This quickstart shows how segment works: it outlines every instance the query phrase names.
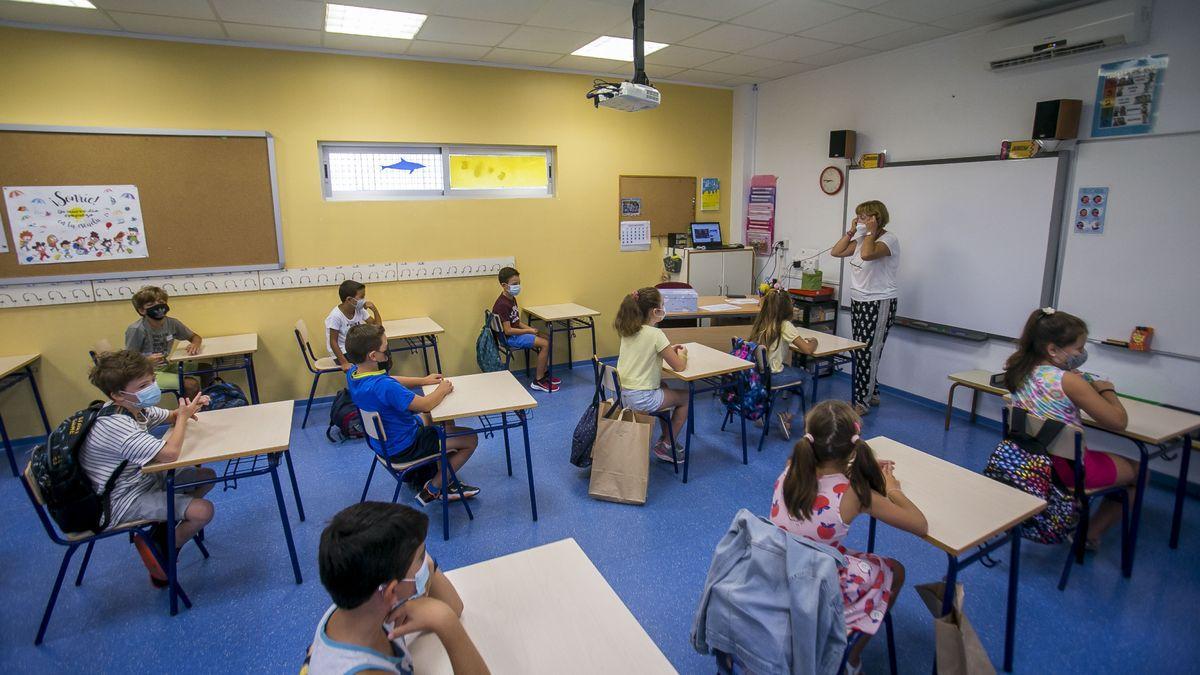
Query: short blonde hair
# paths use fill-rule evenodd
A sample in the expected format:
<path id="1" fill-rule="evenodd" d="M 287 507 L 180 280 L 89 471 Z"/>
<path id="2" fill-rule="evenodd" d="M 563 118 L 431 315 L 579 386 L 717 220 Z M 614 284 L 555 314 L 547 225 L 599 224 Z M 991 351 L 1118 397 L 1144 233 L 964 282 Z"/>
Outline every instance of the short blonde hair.
<path id="1" fill-rule="evenodd" d="M 135 293 L 131 298 L 131 302 L 135 309 L 139 311 L 151 304 L 157 302 L 167 303 L 170 297 L 162 288 L 154 286 L 145 286 Z"/>
<path id="2" fill-rule="evenodd" d="M 889 222 L 889 216 L 887 208 L 881 201 L 875 200 L 872 200 L 861 203 L 856 207 L 855 212 L 857 216 L 872 215 L 876 217 L 877 221 L 880 226 L 886 226 Z"/>

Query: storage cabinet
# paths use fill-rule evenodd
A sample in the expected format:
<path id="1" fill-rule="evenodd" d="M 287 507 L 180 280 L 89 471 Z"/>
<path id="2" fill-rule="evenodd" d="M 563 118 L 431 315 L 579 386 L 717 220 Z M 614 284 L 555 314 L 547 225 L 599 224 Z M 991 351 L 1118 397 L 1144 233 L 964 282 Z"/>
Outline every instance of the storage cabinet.
<path id="1" fill-rule="evenodd" d="M 753 291 L 753 248 L 719 249 L 714 250 L 686 249 L 682 252 L 683 263 L 679 275 L 672 275 L 673 279 L 689 283 L 701 296 L 730 295 L 751 295 Z"/>

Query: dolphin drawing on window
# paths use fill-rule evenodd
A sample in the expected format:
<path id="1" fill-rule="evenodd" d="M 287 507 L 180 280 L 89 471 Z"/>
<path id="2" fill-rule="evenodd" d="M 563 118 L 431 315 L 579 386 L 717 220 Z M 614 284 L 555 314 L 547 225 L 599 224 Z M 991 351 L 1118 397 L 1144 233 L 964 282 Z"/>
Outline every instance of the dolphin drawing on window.
<path id="1" fill-rule="evenodd" d="M 403 171 L 408 171 L 411 175 L 416 169 L 425 168 L 426 165 L 414 162 L 410 162 L 402 158 L 401 161 L 388 165 L 383 165 L 381 169 L 391 169 Z"/>

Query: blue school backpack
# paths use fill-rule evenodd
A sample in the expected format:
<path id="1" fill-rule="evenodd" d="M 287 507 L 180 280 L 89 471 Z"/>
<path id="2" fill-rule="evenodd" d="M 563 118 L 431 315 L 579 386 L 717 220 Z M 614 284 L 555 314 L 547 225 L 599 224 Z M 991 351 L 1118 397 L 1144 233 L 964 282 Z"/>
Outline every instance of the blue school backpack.
<path id="1" fill-rule="evenodd" d="M 762 418 L 766 411 L 768 393 L 757 368 L 747 370 L 722 376 L 722 382 L 720 398 L 729 412 L 752 421 Z M 736 337 L 731 354 L 744 360 L 754 362 L 758 343 Z"/>
<path id="2" fill-rule="evenodd" d="M 205 409 L 216 410 L 247 406 L 249 402 L 246 396 L 238 385 L 218 379 L 201 393 L 210 397 L 210 401 Z"/>
<path id="3" fill-rule="evenodd" d="M 485 310 L 485 320 L 476 343 L 476 359 L 481 372 L 492 372 L 504 370 L 505 368 L 491 330 L 491 318 L 492 314 L 489 310 Z"/>

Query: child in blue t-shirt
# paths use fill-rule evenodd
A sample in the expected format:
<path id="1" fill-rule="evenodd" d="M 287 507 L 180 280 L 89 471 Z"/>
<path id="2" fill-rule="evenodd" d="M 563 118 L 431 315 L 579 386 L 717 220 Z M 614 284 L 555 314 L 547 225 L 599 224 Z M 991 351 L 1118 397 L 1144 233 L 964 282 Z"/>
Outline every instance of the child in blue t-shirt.
<path id="1" fill-rule="evenodd" d="M 438 373 L 419 378 L 390 376 L 380 366 L 389 359 L 387 342 L 382 325 L 362 324 L 350 328 L 346 338 L 345 354 L 352 365 L 346 374 L 350 396 L 359 409 L 379 413 L 385 437 L 383 448 L 388 460 L 394 463 L 410 462 L 440 453 L 439 433 L 431 426 L 422 424 L 417 414 L 431 412 L 453 389 L 453 384 Z M 479 442 L 476 434 L 448 437 L 446 443 L 449 463 L 457 473 L 470 457 Z M 417 494 L 417 500 L 423 506 L 441 499 L 441 474 L 440 470 Z M 467 498 L 474 498 L 479 492 L 479 488 L 465 484 L 450 484 L 450 499 L 458 500 L 460 491 Z M 428 395 L 418 395 L 408 388 L 434 384 L 438 386 Z M 470 429 L 446 424 L 446 434 L 466 431 Z"/>

